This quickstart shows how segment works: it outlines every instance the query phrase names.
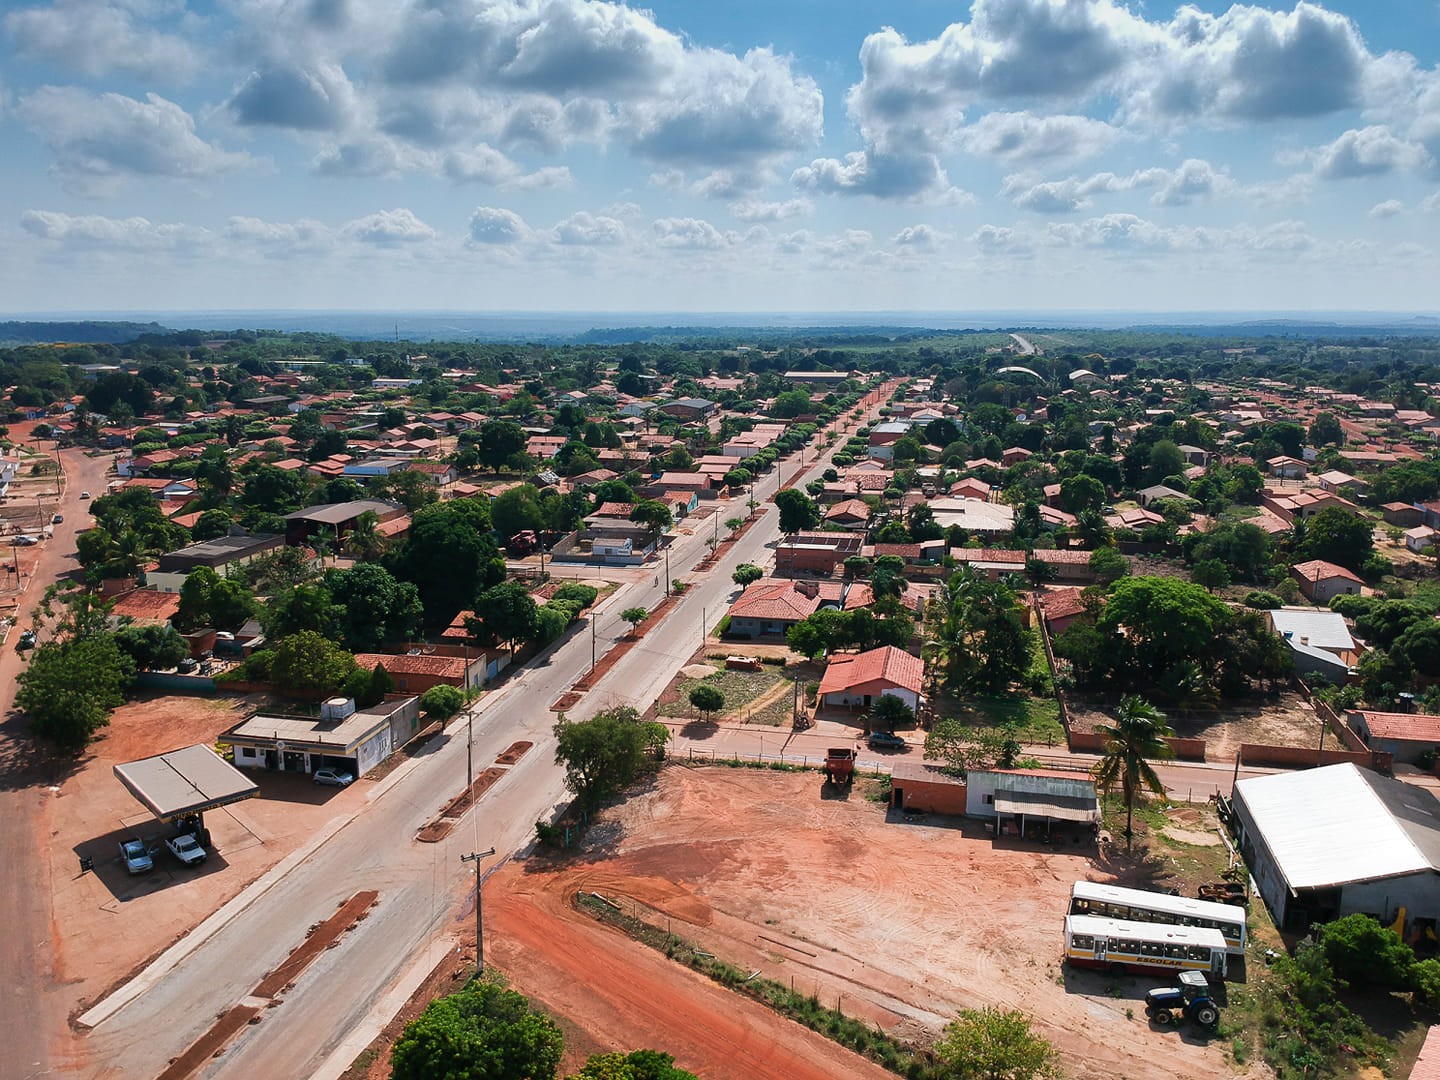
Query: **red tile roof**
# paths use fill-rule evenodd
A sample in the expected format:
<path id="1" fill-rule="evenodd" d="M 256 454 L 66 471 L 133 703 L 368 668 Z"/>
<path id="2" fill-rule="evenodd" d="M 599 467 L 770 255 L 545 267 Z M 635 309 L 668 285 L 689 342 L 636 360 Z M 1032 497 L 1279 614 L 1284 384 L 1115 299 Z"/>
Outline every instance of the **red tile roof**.
<path id="1" fill-rule="evenodd" d="M 819 596 L 806 596 L 790 581 L 759 580 L 751 583 L 729 609 L 729 617 L 768 620 L 800 620 L 815 612 L 820 602 Z"/>
<path id="2" fill-rule="evenodd" d="M 369 671 L 379 664 L 384 666 L 387 672 L 394 674 L 419 675 L 463 680 L 465 672 L 465 660 L 461 657 L 436 655 L 384 654 L 361 653 L 355 655 L 355 661 L 360 668 Z M 472 663 L 480 657 L 472 657 Z"/>
<path id="3" fill-rule="evenodd" d="M 114 617 L 128 616 L 138 622 L 160 623 L 167 622 L 177 613 L 180 603 L 179 593 L 163 593 L 151 588 L 135 589 L 121 595 L 109 613 Z"/>
<path id="4" fill-rule="evenodd" d="M 1362 583 L 1362 579 L 1345 568 L 1326 561 L 1317 559 L 1294 565 L 1290 568 L 1293 572 L 1304 580 L 1314 583 L 1338 577 L 1358 584 Z"/>
<path id="5" fill-rule="evenodd" d="M 1440 744 L 1440 715 L 1361 711 L 1372 738 L 1399 740 Z"/>
<path id="6" fill-rule="evenodd" d="M 920 694 L 924 671 L 923 661 L 918 657 L 894 646 L 883 646 L 862 653 L 833 656 L 825 671 L 818 691 L 819 695 L 849 691 L 862 691 L 873 687 L 875 693 L 886 687 L 902 688 Z"/>

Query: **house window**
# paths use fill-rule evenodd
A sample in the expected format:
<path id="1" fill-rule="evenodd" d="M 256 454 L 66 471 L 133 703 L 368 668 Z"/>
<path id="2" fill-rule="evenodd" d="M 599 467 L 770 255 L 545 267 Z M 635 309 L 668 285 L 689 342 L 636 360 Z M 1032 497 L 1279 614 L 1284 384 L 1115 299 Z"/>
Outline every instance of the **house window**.
<path id="1" fill-rule="evenodd" d="M 984 805 L 993 805 L 994 801 L 994 794 L 987 794 L 983 796 L 983 801 Z"/>

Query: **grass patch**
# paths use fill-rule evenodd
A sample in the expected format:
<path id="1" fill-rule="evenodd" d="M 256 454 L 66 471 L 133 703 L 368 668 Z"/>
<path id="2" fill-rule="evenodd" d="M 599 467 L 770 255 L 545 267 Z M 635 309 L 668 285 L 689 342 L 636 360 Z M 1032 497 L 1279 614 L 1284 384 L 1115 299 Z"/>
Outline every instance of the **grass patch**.
<path id="1" fill-rule="evenodd" d="M 744 711 L 749 704 L 789 681 L 783 673 L 765 664 L 759 671 L 748 671 L 717 669 L 715 673 L 702 679 L 683 679 L 678 686 L 679 699 L 660 705 L 659 713 L 666 717 L 700 718 L 700 712 L 689 701 L 689 691 L 702 684 L 716 688 L 724 695 L 725 703 L 719 714 L 719 718 L 736 718 L 744 716 Z M 745 719 L 755 722 L 776 724 L 789 722 L 791 715 L 791 695 L 781 693 L 779 701 L 771 703 Z M 783 720 L 769 718 L 776 705 Z"/>
<path id="2" fill-rule="evenodd" d="M 943 695 L 938 697 L 934 705 L 937 716 L 957 719 L 968 725 L 978 727 L 999 727 L 1006 724 L 1015 724 L 1022 742 L 1064 745 L 1064 731 L 1059 718 L 1059 705 L 1055 699 L 1014 694 L 971 697 L 958 699 Z"/>
<path id="3" fill-rule="evenodd" d="M 763 1004 L 780 1015 L 801 1024 L 898 1075 L 915 1080 L 941 1080 L 950 1073 L 937 1067 L 928 1051 L 893 1037 L 880 1029 L 822 1004 L 815 995 L 805 995 L 778 981 L 751 974 L 703 950 L 692 943 L 625 912 L 593 894 L 581 892 L 576 897 L 576 907 L 603 922 L 624 931 L 628 936 L 703 974 L 723 986 Z"/>

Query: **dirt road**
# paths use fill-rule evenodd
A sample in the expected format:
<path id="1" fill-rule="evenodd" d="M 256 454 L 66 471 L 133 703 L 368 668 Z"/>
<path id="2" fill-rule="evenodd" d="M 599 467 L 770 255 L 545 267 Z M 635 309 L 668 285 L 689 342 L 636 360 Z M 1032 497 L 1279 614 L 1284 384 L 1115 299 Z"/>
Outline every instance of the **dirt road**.
<path id="1" fill-rule="evenodd" d="M 35 570 L 19 600 L 19 621 L 0 657 L 0 812 L 0 926 L 0 971 L 7 973 L 0 1003 L 0 1046 L 6 1047 L 0 1074 L 28 1077 L 50 1073 L 65 1060 L 68 1031 L 65 1021 L 67 1006 L 52 940 L 58 940 L 63 929 L 52 924 L 52 869 L 44 853 L 50 831 L 48 819 L 54 805 L 51 786 L 60 783 L 74 765 L 42 759 L 25 733 L 25 721 L 13 713 L 16 680 L 25 662 L 14 646 L 18 633 L 31 625 L 30 613 L 48 585 L 74 569 L 75 535 L 89 525 L 80 491 L 103 492 L 111 456 L 88 457 L 80 448 L 60 452 L 66 483 L 55 508 L 65 520 L 53 526 L 54 536 L 36 549 Z M 53 872 L 74 874 L 76 867 L 54 867 Z"/>
<path id="2" fill-rule="evenodd" d="M 704 1077 L 804 1076 L 752 1046 L 757 1036 L 806 1047 L 789 1022 L 752 1012 L 755 1006 L 737 995 L 726 996 L 688 969 L 572 908 L 577 890 L 601 892 L 631 914 L 668 929 L 746 971 L 759 971 L 905 1038 L 928 1042 L 960 1008 L 1023 1008 L 1062 1055 L 1065 1075 L 1088 1080 L 1118 1077 L 1140 1080 L 1229 1076 L 1223 1044 L 1151 1029 L 1143 1018 L 1143 993 L 1161 980 L 1071 971 L 1060 963 L 1061 920 L 1073 881 L 1092 878 L 1144 885 L 1144 868 L 1102 861 L 1086 849 L 994 841 L 975 825 L 933 815 L 907 822 L 854 792 L 827 791 L 816 776 L 744 769 L 671 767 L 652 789 L 602 814 L 588 838 L 595 850 L 570 859 L 536 858 L 496 875 L 486 890 L 487 951 L 523 992 L 532 994 L 607 1046 L 656 1045 L 678 1053 L 693 1046 L 697 1060 L 681 1062 Z M 849 1062 L 822 1075 L 867 1076 L 866 1063 L 850 1055 L 822 1060 L 807 1048 L 806 1059 Z M 741 1018 L 742 1039 L 714 1017 Z"/>

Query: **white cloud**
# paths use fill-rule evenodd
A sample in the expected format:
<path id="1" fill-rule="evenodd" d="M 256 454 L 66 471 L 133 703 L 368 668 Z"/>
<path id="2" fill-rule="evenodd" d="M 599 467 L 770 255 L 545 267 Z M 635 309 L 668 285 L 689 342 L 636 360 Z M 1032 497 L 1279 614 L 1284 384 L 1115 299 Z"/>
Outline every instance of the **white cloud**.
<path id="1" fill-rule="evenodd" d="M 95 77 L 121 71 L 149 81 L 182 82 L 191 79 L 202 60 L 195 46 L 184 38 L 138 24 L 136 5 L 95 0 L 55 0 L 53 4 L 16 9 L 5 16 L 2 24 L 22 54 Z"/>
<path id="2" fill-rule="evenodd" d="M 491 207 L 478 207 L 472 215 L 468 230 L 469 240 L 475 245 L 512 245 L 525 240 L 530 234 L 529 228 L 519 215 L 507 209 Z"/>
<path id="3" fill-rule="evenodd" d="M 267 58 L 232 94 L 228 110 L 243 125 L 282 123 L 297 131 L 328 131 L 336 147 L 357 148 L 382 137 L 442 155 L 419 159 L 423 167 L 444 170 L 450 153 L 464 153 L 481 143 L 508 155 L 522 150 L 553 154 L 580 140 L 604 147 L 615 141 L 639 158 L 704 177 L 718 174 L 715 197 L 728 198 L 766 182 L 779 160 L 819 143 L 823 120 L 823 98 L 814 80 L 793 70 L 790 58 L 761 47 L 740 55 L 696 45 L 657 24 L 650 12 L 601 0 L 414 0 L 389 4 L 330 4 L 333 26 L 323 29 L 307 6 L 274 0 L 237 0 L 248 14 L 247 31 L 256 54 Z M 356 100 L 337 100 L 318 72 L 349 72 Z M 347 158 L 371 157 L 352 150 L 327 155 L 326 171 L 344 171 Z"/>
<path id="4" fill-rule="evenodd" d="M 552 232 L 555 242 L 564 245 L 597 246 L 614 246 L 626 240 L 627 231 L 623 222 L 613 217 L 597 216 L 581 211 L 572 215 L 555 225 Z"/>
<path id="5" fill-rule="evenodd" d="M 253 162 L 248 155 L 226 152 L 196 135 L 194 120 L 182 107 L 152 92 L 144 102 L 112 92 L 94 96 L 78 88 L 45 86 L 21 99 L 15 110 L 22 122 L 47 143 L 55 156 L 54 172 L 63 186 L 89 195 L 109 191 L 129 180 L 148 177 L 199 179 L 224 171 L 249 167 Z"/>
<path id="6" fill-rule="evenodd" d="M 439 235 L 406 207 L 392 210 L 381 211 L 359 218 L 345 224 L 340 231 L 344 235 L 364 243 L 382 246 L 397 246 L 433 240 Z"/>
<path id="7" fill-rule="evenodd" d="M 228 220 L 224 235 L 231 242 L 277 252 L 322 251 L 334 242 L 334 231 L 314 219 L 302 219 L 292 222 L 272 222 L 253 217 L 235 216 Z"/>
<path id="8" fill-rule="evenodd" d="M 1385 125 L 1373 125 L 1365 128 L 1348 130 L 1328 145 L 1311 152 L 1315 175 L 1323 179 L 1344 179 L 1387 174 L 1392 172 L 1418 168 L 1428 163 L 1430 157 L 1422 145 L 1400 139 Z"/>
<path id="9" fill-rule="evenodd" d="M 914 198 L 951 191 L 947 176 L 934 155 L 922 154 L 909 157 L 897 157 L 870 151 L 858 151 L 847 154 L 843 160 L 822 157 L 792 172 L 791 182 L 800 189 L 829 194 L 849 194 L 868 195 L 880 198 Z"/>
<path id="10" fill-rule="evenodd" d="M 892 244 L 910 251 L 927 253 L 936 251 L 949 239 L 948 235 L 927 224 L 918 224 L 902 228 L 892 239 Z"/>
<path id="11" fill-rule="evenodd" d="M 39 210 L 27 210 L 20 216 L 21 227 L 31 236 L 67 247 L 129 251 L 171 251 L 199 246 L 213 238 L 207 230 L 183 224 L 154 223 L 143 217 L 113 218 L 96 215 L 73 216 L 65 213 Z"/>
<path id="12" fill-rule="evenodd" d="M 1228 174 L 1199 159 L 1188 159 L 1174 170 L 1154 166 L 1123 177 L 1110 172 L 1097 173 L 1087 178 L 1070 177 L 1062 180 L 1036 182 L 1026 174 L 1016 174 L 1006 177 L 1000 193 L 1021 208 L 1041 213 L 1066 213 L 1090 207 L 1094 195 L 1155 188 L 1150 205 L 1161 207 L 1178 207 L 1216 195 L 1228 195 L 1243 191 Z"/>
<path id="13" fill-rule="evenodd" d="M 731 205 L 730 211 L 734 217 L 742 221 L 756 223 L 770 223 L 808 215 L 813 210 L 813 204 L 808 199 L 798 198 L 779 202 L 768 202 L 747 200 Z"/>
<path id="14" fill-rule="evenodd" d="M 1368 215 L 1373 219 L 1382 219 L 1396 216 L 1403 213 L 1405 209 L 1404 205 L 1400 200 L 1390 199 L 1378 203 L 1371 207 Z"/>
<path id="15" fill-rule="evenodd" d="M 1084 116 L 1062 114 L 1041 116 L 1028 111 L 1014 112 L 990 112 L 958 133 L 958 145 L 969 153 L 1013 163 L 1047 160 L 1076 161 L 1094 156 L 1109 148 L 1120 136 L 1120 130 L 1107 123 Z"/>
<path id="16" fill-rule="evenodd" d="M 1410 59 L 1371 53 L 1349 18 L 1302 0 L 1288 13 L 1235 3 L 1218 17 L 1184 5 L 1168 20 L 1153 20 L 1112 0 L 974 0 L 969 22 L 955 22 L 931 40 L 911 42 L 890 27 L 868 36 L 860 49 L 862 79 L 849 90 L 846 106 L 865 143 L 860 155 L 885 155 L 908 161 L 957 149 L 1018 163 L 1046 158 L 1079 159 L 1105 148 L 1123 133 L 1189 123 L 1214 127 L 1336 114 L 1349 110 L 1388 107 L 1421 79 Z M 856 190 L 836 169 L 827 190 Z M 1160 198 L 1183 201 L 1191 197 L 1183 183 Z M 892 197 L 914 194 L 901 187 L 872 192 Z M 976 122 L 966 127 L 966 113 L 991 106 Z M 1045 116 L 1048 107 L 1067 111 Z M 1051 195 L 1058 206 L 1064 193 Z"/>
<path id="17" fill-rule="evenodd" d="M 657 219 L 653 224 L 653 232 L 660 247 L 702 250 L 717 250 L 729 246 L 732 240 L 710 223 L 697 217 Z"/>
<path id="18" fill-rule="evenodd" d="M 1440 211 L 1440 190 L 1438 190 L 1423 198 L 1418 205 L 1417 209 L 1424 213 L 1431 213 Z"/>
<path id="19" fill-rule="evenodd" d="M 568 167 L 548 167 L 528 173 L 503 153 L 487 144 L 481 143 L 467 150 L 453 152 L 445 156 L 442 168 L 446 176 L 457 182 L 478 182 L 491 185 L 504 190 L 531 190 L 567 186 L 573 179 Z"/>

